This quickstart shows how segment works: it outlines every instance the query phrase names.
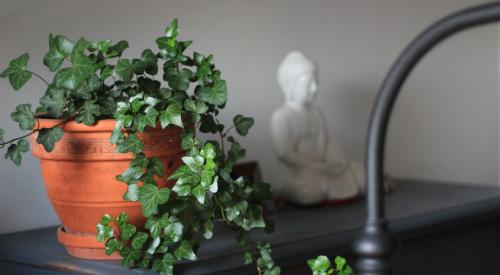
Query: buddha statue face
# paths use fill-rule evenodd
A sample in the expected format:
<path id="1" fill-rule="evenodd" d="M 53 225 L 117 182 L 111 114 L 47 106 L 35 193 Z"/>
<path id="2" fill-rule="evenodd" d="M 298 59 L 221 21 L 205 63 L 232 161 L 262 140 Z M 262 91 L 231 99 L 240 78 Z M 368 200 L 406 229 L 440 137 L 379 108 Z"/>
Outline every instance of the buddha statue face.
<path id="1" fill-rule="evenodd" d="M 284 92 L 287 102 L 296 105 L 306 105 L 312 102 L 315 98 L 318 90 L 316 65 L 302 53 L 294 51 L 288 54 L 280 65 L 278 72 L 278 79 L 283 92 Z"/>

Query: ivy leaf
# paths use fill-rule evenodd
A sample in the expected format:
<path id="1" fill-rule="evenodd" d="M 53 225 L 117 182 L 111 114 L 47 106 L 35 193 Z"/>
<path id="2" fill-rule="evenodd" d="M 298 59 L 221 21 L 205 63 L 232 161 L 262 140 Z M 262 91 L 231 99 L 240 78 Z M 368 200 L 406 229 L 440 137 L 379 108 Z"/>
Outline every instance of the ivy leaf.
<path id="1" fill-rule="evenodd" d="M 226 81 L 222 80 L 218 80 L 212 87 L 207 86 L 203 87 L 200 87 L 197 94 L 200 99 L 210 104 L 221 106 L 225 104 L 227 100 L 227 86 Z"/>
<path id="2" fill-rule="evenodd" d="M 26 82 L 32 77 L 32 73 L 27 70 L 27 64 L 29 60 L 29 53 L 25 53 L 17 58 L 9 62 L 9 67 L 0 74 L 2 78 L 8 77 L 10 83 L 14 90 L 18 90 L 23 87 Z"/>
<path id="3" fill-rule="evenodd" d="M 170 189 L 164 188 L 158 189 L 158 187 L 154 185 L 150 184 L 146 184 L 140 188 L 139 193 L 139 200 L 142 206 L 142 211 L 145 217 L 148 217 L 158 212 L 158 205 L 163 204 L 167 202 L 170 196 Z"/>
<path id="4" fill-rule="evenodd" d="M 112 238 L 113 239 L 109 239 L 105 244 L 105 252 L 107 256 L 111 255 L 115 252 L 120 252 L 123 247 L 123 243 L 120 241 L 116 239 Z"/>
<path id="5" fill-rule="evenodd" d="M 210 239 L 213 237 L 213 233 L 214 225 L 212 221 L 210 220 L 206 220 L 208 221 L 203 222 L 202 227 L 202 232 L 205 239 Z"/>
<path id="6" fill-rule="evenodd" d="M 189 195 L 191 192 L 191 187 L 189 184 L 183 183 L 178 181 L 174 186 L 172 189 L 177 195 L 181 197 Z"/>
<path id="7" fill-rule="evenodd" d="M 63 136 L 64 134 L 63 130 L 59 127 L 54 127 L 56 128 L 43 128 L 38 132 L 38 136 L 36 140 L 37 144 L 42 144 L 47 152 L 51 152 L 54 148 L 56 142 L 60 140 Z"/>
<path id="8" fill-rule="evenodd" d="M 234 221 L 237 217 L 246 213 L 248 207 L 248 203 L 245 201 L 241 201 L 231 207 L 227 207 L 226 210 L 227 219 L 230 221 Z"/>
<path id="9" fill-rule="evenodd" d="M 161 112 L 159 117 L 161 125 L 161 126 L 164 130 L 168 125 L 172 124 L 183 128 L 182 118 L 181 116 L 182 110 L 180 106 L 178 104 L 174 103 L 170 103 L 166 108 L 165 110 Z"/>
<path id="10" fill-rule="evenodd" d="M 307 262 L 309 266 L 313 272 L 317 272 L 321 274 L 321 272 L 325 272 L 325 274 L 327 270 L 330 269 L 331 264 L 330 260 L 325 256 L 321 255 L 314 259 L 309 259 Z"/>
<path id="11" fill-rule="evenodd" d="M 143 232 L 138 232 L 134 237 L 132 240 L 132 241 L 131 245 L 133 249 L 141 249 L 144 245 L 148 238 L 148 234 Z"/>
<path id="12" fill-rule="evenodd" d="M 160 241 L 160 237 L 156 237 L 150 244 L 147 250 L 146 249 L 146 253 L 153 255 L 156 251 L 156 250 L 159 245 L 161 240 Z"/>
<path id="13" fill-rule="evenodd" d="M 54 87 L 53 85 L 49 85 L 44 95 L 40 100 L 40 104 L 44 107 L 47 112 L 48 116 L 54 118 L 58 118 L 62 116 L 65 105 L 65 93 L 64 89 Z"/>
<path id="14" fill-rule="evenodd" d="M 184 102 L 184 106 L 185 110 L 193 113 L 195 123 L 199 122 L 201 118 L 201 114 L 203 114 L 207 112 L 209 108 L 208 107 L 203 101 L 199 100 L 186 99 Z"/>
<path id="15" fill-rule="evenodd" d="M 106 64 L 108 65 L 105 65 L 101 68 L 100 77 L 101 80 L 105 80 L 113 75 L 115 67 L 112 65 Z"/>
<path id="16" fill-rule="evenodd" d="M 132 201 L 137 201 L 138 199 L 138 193 L 139 187 L 137 186 L 138 185 L 134 183 L 128 185 L 127 191 L 124 195 L 123 197 L 125 200 Z"/>
<path id="17" fill-rule="evenodd" d="M 205 159 L 209 159 L 212 160 L 216 157 L 216 153 L 215 148 L 213 144 L 209 142 L 208 142 L 206 143 L 205 143 L 204 147 L 202 150 L 202 154 Z"/>
<path id="18" fill-rule="evenodd" d="M 10 144 L 5 155 L 5 159 L 9 159 L 10 157 L 11 161 L 13 161 L 16 166 L 20 166 L 22 160 L 22 156 L 21 153 L 25 153 L 25 152 L 29 151 L 29 143 L 24 139 L 20 139 L 17 144 Z"/>
<path id="19" fill-rule="evenodd" d="M 35 120 L 33 112 L 31 110 L 31 104 L 21 104 L 16 107 L 15 112 L 11 113 L 11 119 L 14 121 L 19 123 L 19 125 L 20 129 L 25 130 L 31 130 L 34 128 L 35 124 Z"/>
<path id="20" fill-rule="evenodd" d="M 154 108 L 153 107 L 149 107 L 146 112 L 145 115 L 146 125 L 148 125 L 152 127 L 156 127 L 157 118 L 160 113 Z"/>
<path id="21" fill-rule="evenodd" d="M 190 79 L 192 78 L 193 74 L 189 69 L 184 68 L 180 70 L 179 70 L 175 67 L 168 67 L 165 72 L 164 77 L 164 81 L 165 79 L 168 83 L 170 88 L 174 89 L 172 90 L 184 91 L 188 90 L 190 83 Z"/>
<path id="22" fill-rule="evenodd" d="M 169 176 L 168 180 L 173 180 L 177 179 L 178 180 L 176 185 L 180 183 L 197 183 L 200 179 L 199 175 L 191 170 L 187 165 L 182 165 L 173 173 Z"/>
<path id="23" fill-rule="evenodd" d="M 149 170 L 153 171 L 154 174 L 160 177 L 163 177 L 164 173 L 164 167 L 163 163 L 161 159 L 157 157 L 152 157 L 154 158 L 151 158 L 148 168 Z"/>
<path id="24" fill-rule="evenodd" d="M 253 257 L 251 252 L 249 251 L 245 251 L 244 253 L 243 260 L 245 265 L 249 265 L 249 264 L 253 263 Z"/>
<path id="25" fill-rule="evenodd" d="M 119 175 L 115 178 L 119 181 L 124 182 L 128 184 L 133 184 L 137 182 L 142 176 L 144 173 L 143 167 L 139 167 L 131 166 L 120 175 Z"/>
<path id="26" fill-rule="evenodd" d="M 132 80 L 134 73 L 134 67 L 130 60 L 125 58 L 123 58 L 119 60 L 116 66 L 115 70 L 118 75 L 121 76 L 124 81 L 128 81 Z"/>
<path id="27" fill-rule="evenodd" d="M 200 184 L 201 185 L 198 185 L 192 189 L 192 193 L 198 201 L 199 203 L 204 204 L 205 200 L 205 195 L 207 190 Z"/>
<path id="28" fill-rule="evenodd" d="M 133 224 L 125 224 L 120 228 L 121 230 L 121 234 L 120 236 L 122 240 L 127 241 L 134 235 L 137 229 L 136 228 Z"/>
<path id="29" fill-rule="evenodd" d="M 183 231 L 184 226 L 183 225 L 177 218 L 172 216 L 173 217 L 170 217 L 168 225 L 166 226 L 164 230 L 164 234 L 166 235 L 166 239 L 171 242 L 177 242 L 181 239 Z"/>
<path id="30" fill-rule="evenodd" d="M 164 258 L 154 260 L 153 265 L 153 270 L 162 274 L 163 275 L 172 275 L 173 273 L 173 265 L 177 262 L 173 255 L 169 253 L 167 253 L 162 257 Z"/>
<path id="31" fill-rule="evenodd" d="M 138 138 L 136 134 L 132 133 L 127 136 L 127 137 L 117 144 L 116 150 L 120 153 L 126 153 L 131 152 L 136 154 L 141 152 L 144 146 L 144 145 L 140 139 Z"/>
<path id="32" fill-rule="evenodd" d="M 163 216 L 159 217 L 153 216 L 149 217 L 145 225 L 145 228 L 149 230 L 153 238 L 157 238 L 160 234 L 161 230 L 167 226 L 168 224 L 168 214 L 164 214 Z"/>
<path id="33" fill-rule="evenodd" d="M 101 114 L 100 107 L 100 106 L 94 103 L 90 103 L 92 104 L 87 104 L 79 113 L 76 117 L 75 120 L 80 123 L 83 123 L 90 126 L 94 124 L 96 120 L 96 117 L 100 115 Z"/>
<path id="34" fill-rule="evenodd" d="M 145 72 L 151 75 L 156 75 L 158 72 L 158 64 L 157 66 L 158 59 L 156 55 L 149 49 L 147 49 L 143 51 L 141 55 L 141 59 L 145 65 Z"/>
<path id="35" fill-rule="evenodd" d="M 193 172 L 198 173 L 203 165 L 204 161 L 203 157 L 198 155 L 197 155 L 193 157 L 188 156 L 182 157 L 182 160 Z"/>
<path id="36" fill-rule="evenodd" d="M 177 37 L 179 33 L 178 20 L 176 19 L 174 19 L 167 27 L 165 31 L 165 36 L 168 38 L 175 38 Z"/>
<path id="37" fill-rule="evenodd" d="M 179 246 L 174 252 L 175 257 L 179 260 L 185 259 L 195 261 L 197 258 L 192 248 L 192 243 L 186 240 L 183 240 Z"/>
<path id="38" fill-rule="evenodd" d="M 250 117 L 244 117 L 243 115 L 239 114 L 235 116 L 233 120 L 234 125 L 237 131 L 240 135 L 245 136 L 248 134 L 248 130 L 254 125 L 254 119 Z"/>
<path id="39" fill-rule="evenodd" d="M 110 58 L 117 57 L 122 55 L 123 51 L 129 47 L 129 43 L 126 41 L 122 40 L 116 43 L 116 44 L 109 47 L 107 52 L 106 54 L 108 58 Z"/>
<path id="40" fill-rule="evenodd" d="M 99 242 L 103 242 L 108 239 L 113 237 L 113 228 L 106 223 L 103 224 L 102 222 L 96 225 L 97 232 L 97 239 Z"/>
<path id="41" fill-rule="evenodd" d="M 65 58 L 69 57 L 75 44 L 66 37 L 62 35 L 56 35 L 54 38 L 51 33 L 49 36 L 49 52 L 45 54 L 43 61 L 44 65 L 48 67 L 51 72 L 53 72 L 60 68 Z"/>

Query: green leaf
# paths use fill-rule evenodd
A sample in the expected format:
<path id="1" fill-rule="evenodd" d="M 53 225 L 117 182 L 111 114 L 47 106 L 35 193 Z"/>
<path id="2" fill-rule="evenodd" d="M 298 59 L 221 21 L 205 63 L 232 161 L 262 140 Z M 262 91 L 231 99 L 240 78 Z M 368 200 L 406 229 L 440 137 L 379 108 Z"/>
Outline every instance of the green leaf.
<path id="1" fill-rule="evenodd" d="M 63 111 L 65 106 L 65 89 L 57 88 L 52 85 L 49 85 L 44 95 L 40 100 L 40 104 L 44 107 L 47 112 L 47 115 L 52 118 L 59 118 L 63 115 Z"/>
<path id="2" fill-rule="evenodd" d="M 11 119 L 14 121 L 19 123 L 19 125 L 20 129 L 25 130 L 31 130 L 34 128 L 35 124 L 35 120 L 33 112 L 31 110 L 31 104 L 21 104 L 16 107 L 16 111 L 12 113 L 11 114 Z"/>
<path id="3" fill-rule="evenodd" d="M 201 118 L 200 114 L 203 114 L 207 112 L 209 108 L 208 107 L 203 101 L 199 100 L 186 99 L 184 102 L 184 106 L 185 110 L 193 113 L 195 123 L 199 122 Z"/>
<path id="4" fill-rule="evenodd" d="M 47 152 L 51 152 L 54 148 L 56 142 L 60 140 L 63 136 L 64 134 L 63 130 L 59 127 L 54 127 L 56 128 L 43 128 L 38 132 L 38 136 L 36 140 L 37 144 L 42 144 Z"/>
<path id="5" fill-rule="evenodd" d="M 167 202 L 170 196 L 170 189 L 164 188 L 158 189 L 156 185 L 146 184 L 140 188 L 139 193 L 139 200 L 142 206 L 142 211 L 145 217 L 148 217 L 158 212 L 158 205 L 163 204 Z"/>
<path id="6" fill-rule="evenodd" d="M 189 184 L 183 183 L 178 181 L 174 186 L 172 189 L 177 195 L 182 197 L 185 196 L 189 195 L 191 192 L 191 187 Z"/>
<path id="7" fill-rule="evenodd" d="M 244 254 L 243 258 L 244 262 L 245 265 L 249 265 L 249 264 L 253 263 L 253 261 L 252 252 L 248 251 L 245 251 Z"/>
<path id="8" fill-rule="evenodd" d="M 147 250 L 146 249 L 146 253 L 153 255 L 156 251 L 156 250 L 160 244 L 160 237 L 156 237 L 150 244 Z"/>
<path id="9" fill-rule="evenodd" d="M 16 166 L 20 166 L 22 160 L 22 156 L 21 153 L 25 153 L 25 152 L 29 151 L 29 143 L 24 139 L 20 139 L 17 144 L 10 144 L 5 155 L 5 159 L 11 159 L 11 161 L 13 161 Z"/>
<path id="10" fill-rule="evenodd" d="M 240 135 L 245 136 L 248 134 L 248 130 L 254 125 L 254 119 L 250 117 L 244 117 L 243 115 L 239 114 L 235 116 L 233 120 L 234 125 L 237 131 Z"/>
<path id="11" fill-rule="evenodd" d="M 126 41 L 123 40 L 118 42 L 114 45 L 110 46 L 106 55 L 109 58 L 117 57 L 122 55 L 123 51 L 129 47 L 129 43 Z"/>
<path id="12" fill-rule="evenodd" d="M 101 80 L 105 80 L 113 75 L 115 67 L 112 65 L 105 65 L 105 66 L 101 68 L 100 77 Z"/>
<path id="13" fill-rule="evenodd" d="M 177 242 L 181 239 L 183 231 L 184 226 L 183 225 L 176 217 L 170 217 L 168 225 L 164 228 L 164 234 L 166 235 L 166 239 L 171 242 Z"/>
<path id="14" fill-rule="evenodd" d="M 207 86 L 203 87 L 200 87 L 197 94 L 200 99 L 210 104 L 221 106 L 225 104 L 227 100 L 227 86 L 226 81 L 222 80 L 218 80 L 212 87 Z"/>
<path id="15" fill-rule="evenodd" d="M 144 145 L 140 139 L 138 138 L 136 134 L 132 133 L 125 138 L 125 139 L 118 143 L 116 148 L 117 152 L 122 153 L 126 153 L 131 152 L 136 154 L 141 152 L 144 146 Z"/>
<path id="16" fill-rule="evenodd" d="M 170 103 L 166 108 L 165 110 L 161 112 L 159 117 L 161 125 L 163 129 L 170 125 L 170 124 L 178 126 L 183 128 L 182 117 L 181 118 L 182 111 L 181 107 L 177 104 L 173 103 Z"/>
<path id="17" fill-rule="evenodd" d="M 137 201 L 138 199 L 138 192 L 139 188 L 138 188 L 137 184 L 133 183 L 135 184 L 129 184 L 126 192 L 123 197 L 125 200 L 132 201 Z"/>
<path id="18" fill-rule="evenodd" d="M 123 243 L 120 241 L 116 239 L 112 238 L 113 239 L 109 239 L 105 244 L 105 252 L 108 256 L 113 254 L 113 253 L 121 251 L 121 250 L 123 247 Z"/>
<path id="19" fill-rule="evenodd" d="M 104 41 L 99 41 L 97 45 L 97 49 L 101 52 L 103 53 L 107 53 L 111 44 L 111 40 L 102 40 Z"/>
<path id="20" fill-rule="evenodd" d="M 135 234 L 137 229 L 136 228 L 133 224 L 125 224 L 119 228 L 121 228 L 121 234 L 120 236 L 122 240 L 127 241 Z"/>
<path id="21" fill-rule="evenodd" d="M 325 272 L 330 268 L 331 264 L 330 260 L 325 256 L 321 255 L 317 257 L 318 258 L 308 260 L 307 262 L 312 271 L 317 272 Z"/>
<path id="22" fill-rule="evenodd" d="M 203 117 L 199 130 L 204 133 L 210 133 L 214 134 L 218 132 L 219 128 L 218 124 L 215 121 L 212 115 L 209 115 L 211 114 L 203 116 Z"/>
<path id="23" fill-rule="evenodd" d="M 203 156 L 197 155 L 193 157 L 188 156 L 182 157 L 182 161 L 191 169 L 191 171 L 198 173 L 202 167 L 204 162 Z"/>
<path id="24" fill-rule="evenodd" d="M 43 62 L 49 69 L 52 72 L 58 70 L 62 64 L 65 58 L 69 57 L 74 47 L 74 43 L 64 36 L 62 35 L 56 35 L 54 38 L 52 34 L 49 35 L 49 52 L 45 54 Z"/>
<path id="25" fill-rule="evenodd" d="M 119 60 L 116 66 L 115 70 L 118 75 L 121 76 L 124 81 L 128 81 L 132 80 L 134 73 L 134 68 L 130 60 L 128 59 L 123 58 Z"/>
<path id="26" fill-rule="evenodd" d="M 149 230 L 153 238 L 157 238 L 160 234 L 161 230 L 167 226 L 169 221 L 168 216 L 168 214 L 164 214 L 164 215 L 160 217 L 154 216 L 149 217 L 145 225 L 145 228 Z"/>
<path id="27" fill-rule="evenodd" d="M 160 113 L 154 108 L 153 107 L 149 107 L 145 113 L 146 125 L 148 125 L 152 127 L 156 127 L 157 118 Z"/>
<path id="28" fill-rule="evenodd" d="M 139 167 L 131 166 L 125 171 L 120 175 L 119 175 L 115 178 L 119 181 L 124 182 L 128 184 L 134 184 L 141 178 L 144 173 L 144 171 L 143 167 Z"/>
<path id="29" fill-rule="evenodd" d="M 95 118 L 101 114 L 100 107 L 100 106 L 94 103 L 90 103 L 92 104 L 87 104 L 79 113 L 75 118 L 76 122 L 83 123 L 90 126 L 94 124 L 96 120 L 97 119 Z"/>
<path id="30" fill-rule="evenodd" d="M 145 63 L 146 67 L 145 68 L 146 73 L 147 73 L 151 75 L 156 75 L 158 72 L 158 67 L 157 62 L 158 64 L 158 59 L 156 55 L 149 49 L 147 49 L 142 52 L 141 56 L 141 60 Z"/>
<path id="31" fill-rule="evenodd" d="M 334 259 L 336 265 L 336 269 L 339 270 L 343 270 L 346 264 L 346 262 L 345 258 L 338 256 Z"/>
<path id="32" fill-rule="evenodd" d="M 202 154 L 205 159 L 209 159 L 213 160 L 216 156 L 216 153 L 215 148 L 213 144 L 209 142 L 208 142 L 206 143 L 205 143 L 204 147 L 202 150 Z"/>
<path id="33" fill-rule="evenodd" d="M 191 170 L 187 165 L 182 165 L 173 173 L 169 176 L 168 180 L 173 180 L 178 179 L 177 183 L 181 182 L 184 183 L 198 183 L 200 179 L 199 175 Z"/>
<path id="34" fill-rule="evenodd" d="M 103 242 L 108 239 L 113 237 L 113 228 L 110 226 L 101 222 L 102 223 L 97 224 L 96 227 L 98 233 L 97 234 L 97 239 L 99 242 Z"/>
<path id="35" fill-rule="evenodd" d="M 156 175 L 160 177 L 163 177 L 164 175 L 164 167 L 163 163 L 161 159 L 157 157 L 152 157 L 154 158 L 151 158 L 148 168 L 149 169 Z"/>
<path id="36" fill-rule="evenodd" d="M 186 240 L 183 240 L 179 246 L 174 252 L 175 257 L 179 260 L 185 259 L 195 261 L 197 258 L 192 248 L 192 243 Z"/>
<path id="37" fill-rule="evenodd" d="M 213 236 L 214 225 L 212 221 L 210 220 L 206 220 L 206 221 L 202 223 L 202 232 L 205 239 L 211 239 Z"/>
<path id="38" fill-rule="evenodd" d="M 165 72 L 164 77 L 164 81 L 165 79 L 168 83 L 170 88 L 174 89 L 172 90 L 184 91 L 188 90 L 190 84 L 190 80 L 193 76 L 193 72 L 188 69 L 184 68 L 180 70 L 174 67 L 168 67 Z"/>
<path id="39" fill-rule="evenodd" d="M 204 204 L 205 200 L 205 196 L 207 189 L 200 184 L 201 185 L 198 185 L 192 189 L 192 193 L 198 201 L 199 203 Z"/>
<path id="40" fill-rule="evenodd" d="M 165 36 L 168 38 L 175 38 L 177 37 L 179 33 L 178 20 L 176 19 L 174 19 L 169 25 L 166 29 L 165 32 Z"/>
<path id="41" fill-rule="evenodd" d="M 9 67 L 0 74 L 2 78 L 8 77 L 10 83 L 14 90 L 18 90 L 23 87 L 26 82 L 32 77 L 32 73 L 27 70 L 27 64 L 29 60 L 29 53 L 24 53 L 24 54 L 13 60 L 9 62 Z"/>
<path id="42" fill-rule="evenodd" d="M 248 207 L 248 203 L 244 200 L 239 202 L 238 203 L 231 207 L 227 207 L 226 210 L 227 219 L 230 221 L 231 221 L 235 220 L 238 216 L 242 215 L 246 212 Z"/>
<path id="43" fill-rule="evenodd" d="M 168 253 L 166 253 L 163 257 L 162 259 L 158 259 L 154 260 L 153 265 L 153 270 L 162 274 L 163 275 L 172 275 L 173 273 L 173 266 L 177 261 L 172 254 Z"/>

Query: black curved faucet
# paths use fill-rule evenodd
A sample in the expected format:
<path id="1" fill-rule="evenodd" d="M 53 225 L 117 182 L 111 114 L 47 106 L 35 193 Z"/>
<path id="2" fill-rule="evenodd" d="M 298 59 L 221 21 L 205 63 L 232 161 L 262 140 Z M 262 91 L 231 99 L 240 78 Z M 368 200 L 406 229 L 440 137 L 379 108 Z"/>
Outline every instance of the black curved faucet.
<path id="1" fill-rule="evenodd" d="M 382 275 L 393 274 L 392 261 L 393 253 L 397 245 L 388 228 L 385 216 L 383 178 L 383 169 L 385 142 L 389 119 L 396 99 L 404 82 L 409 74 L 422 57 L 436 45 L 448 37 L 456 33 L 469 28 L 493 22 L 500 21 L 500 2 L 495 2 L 474 7 L 454 13 L 442 19 L 431 26 L 424 31 L 406 47 L 389 71 L 382 85 L 372 112 L 367 139 L 365 164 L 366 168 L 366 196 L 367 218 L 362 232 L 354 244 L 353 250 L 357 257 L 355 264 L 356 275 Z"/>

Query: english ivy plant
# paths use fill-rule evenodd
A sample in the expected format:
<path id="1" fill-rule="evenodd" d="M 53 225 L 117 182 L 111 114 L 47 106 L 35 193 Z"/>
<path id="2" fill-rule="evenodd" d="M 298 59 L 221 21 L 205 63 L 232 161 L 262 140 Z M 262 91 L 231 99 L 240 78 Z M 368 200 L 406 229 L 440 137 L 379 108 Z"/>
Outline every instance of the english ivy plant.
<path id="1" fill-rule="evenodd" d="M 130 223 L 126 212 L 115 218 L 105 214 L 97 225 L 97 239 L 105 244 L 106 254 L 120 253 L 123 266 L 151 269 L 162 274 L 173 274 L 175 263 L 197 260 L 198 238 L 213 238 L 215 222 L 223 223 L 231 228 L 239 245 L 244 249 L 244 264 L 254 264 L 259 275 L 278 275 L 281 271 L 271 257 L 271 248 L 269 242 L 252 242 L 251 230 L 262 229 L 269 233 L 274 230 L 273 222 L 264 216 L 263 202 L 272 198 L 269 184 L 249 181 L 242 177 L 234 177 L 232 171 L 236 162 L 245 158 L 246 151 L 231 133 L 233 129 L 241 136 L 246 136 L 254 123 L 253 118 L 239 114 L 235 116 L 231 127 L 227 128 L 217 118 L 227 101 L 227 85 L 213 61 L 213 56 L 195 52 L 188 56 L 185 51 L 192 42 L 178 40 L 179 30 L 177 20 L 173 20 L 162 36 L 156 39 L 157 51 L 145 49 L 138 58 L 125 58 L 121 55 L 130 46 L 126 40 L 114 44 L 109 40 L 91 42 L 82 37 L 75 42 L 62 35 L 49 35 L 49 49 L 42 62 L 54 75 L 51 83 L 28 68 L 29 55 L 25 53 L 10 62 L 8 68 L 0 73 L 0 78 L 7 78 L 14 90 L 19 91 L 34 75 L 47 86 L 35 109 L 28 103 L 18 105 L 10 117 L 27 134 L 6 140 L 4 130 L 0 128 L 0 149 L 7 147 L 5 157 L 20 166 L 23 153 L 29 152 L 29 144 L 26 138 L 38 132 L 36 142 L 43 145 L 46 151 L 51 152 L 64 133 L 60 126 L 71 120 L 92 126 L 97 120 L 115 118 L 116 126 L 109 139 L 119 153 L 132 153 L 134 157 L 126 171 L 115 178 L 128 186 L 124 199 L 139 202 L 147 221 L 143 230 Z M 160 186 L 156 179 L 164 176 L 163 162 L 157 157 L 147 158 L 143 152 L 144 145 L 137 134 L 157 125 L 161 127 L 182 127 L 183 131 L 181 144 L 185 154 L 182 158 L 183 165 L 167 178 L 175 183 L 171 189 Z M 324 255 L 307 262 L 315 274 L 334 274 L 349 275 L 352 271 L 343 258 L 337 257 L 335 269 Z M 56 118 L 63 121 L 49 128 L 40 128 L 36 122 L 38 118 Z M 204 141 L 195 137 L 195 130 L 216 135 L 217 139 Z M 157 79 L 160 72 L 163 82 Z"/>
<path id="2" fill-rule="evenodd" d="M 34 75 L 48 86 L 34 111 L 31 104 L 19 104 L 11 115 L 12 120 L 18 123 L 21 130 L 28 131 L 25 135 L 4 141 L 4 130 L 0 129 L 0 149 L 8 146 L 5 157 L 20 166 L 23 154 L 30 150 L 25 138 L 38 131 L 36 142 L 43 145 L 46 151 L 51 152 L 64 134 L 60 126 L 71 120 L 91 126 L 99 119 L 114 118 L 117 124 L 109 139 L 119 153 L 131 153 L 135 156 L 127 170 L 115 178 L 129 186 L 123 199 L 140 202 L 146 221 L 143 231 L 130 223 L 126 212 L 116 217 L 104 215 L 97 225 L 97 239 L 105 244 L 107 254 L 120 253 L 123 266 L 151 269 L 162 274 L 172 274 L 176 263 L 186 260 L 197 260 L 198 238 L 212 239 L 215 222 L 224 223 L 233 230 L 238 243 L 244 248 L 244 263 L 254 263 L 259 274 L 280 274 L 280 269 L 271 258 L 269 242 L 252 242 L 250 231 L 256 229 L 273 230 L 273 222 L 264 216 L 263 201 L 271 198 L 269 185 L 261 182 L 252 183 L 241 177 L 234 177 L 232 170 L 237 161 L 244 159 L 246 152 L 231 133 L 233 129 L 241 136 L 246 136 L 254 123 L 254 119 L 239 114 L 234 117 L 232 126 L 227 128 L 216 118 L 227 102 L 227 85 L 213 61 L 213 56 L 195 52 L 189 55 L 184 52 L 192 42 L 178 40 L 179 30 L 177 20 L 173 20 L 162 36 L 156 39 L 158 50 L 145 49 L 138 58 L 125 58 L 121 55 L 129 46 L 128 42 L 120 41 L 114 44 L 109 40 L 91 42 L 82 37 L 75 42 L 62 35 L 49 35 L 49 49 L 42 61 L 54 76 L 51 82 L 28 69 L 29 55 L 26 53 L 11 61 L 0 77 L 7 78 L 15 91 L 20 90 Z M 176 182 L 170 190 L 155 180 L 165 175 L 162 161 L 157 157 L 147 158 L 143 152 L 144 143 L 137 136 L 149 126 L 155 127 L 159 124 L 161 128 L 172 127 L 183 127 L 182 144 L 185 154 L 182 158 L 183 164 L 167 179 Z M 39 117 L 63 119 L 61 123 L 50 128 L 38 128 L 36 121 Z M 216 135 L 214 140 L 202 141 L 195 137 L 195 130 Z"/>

